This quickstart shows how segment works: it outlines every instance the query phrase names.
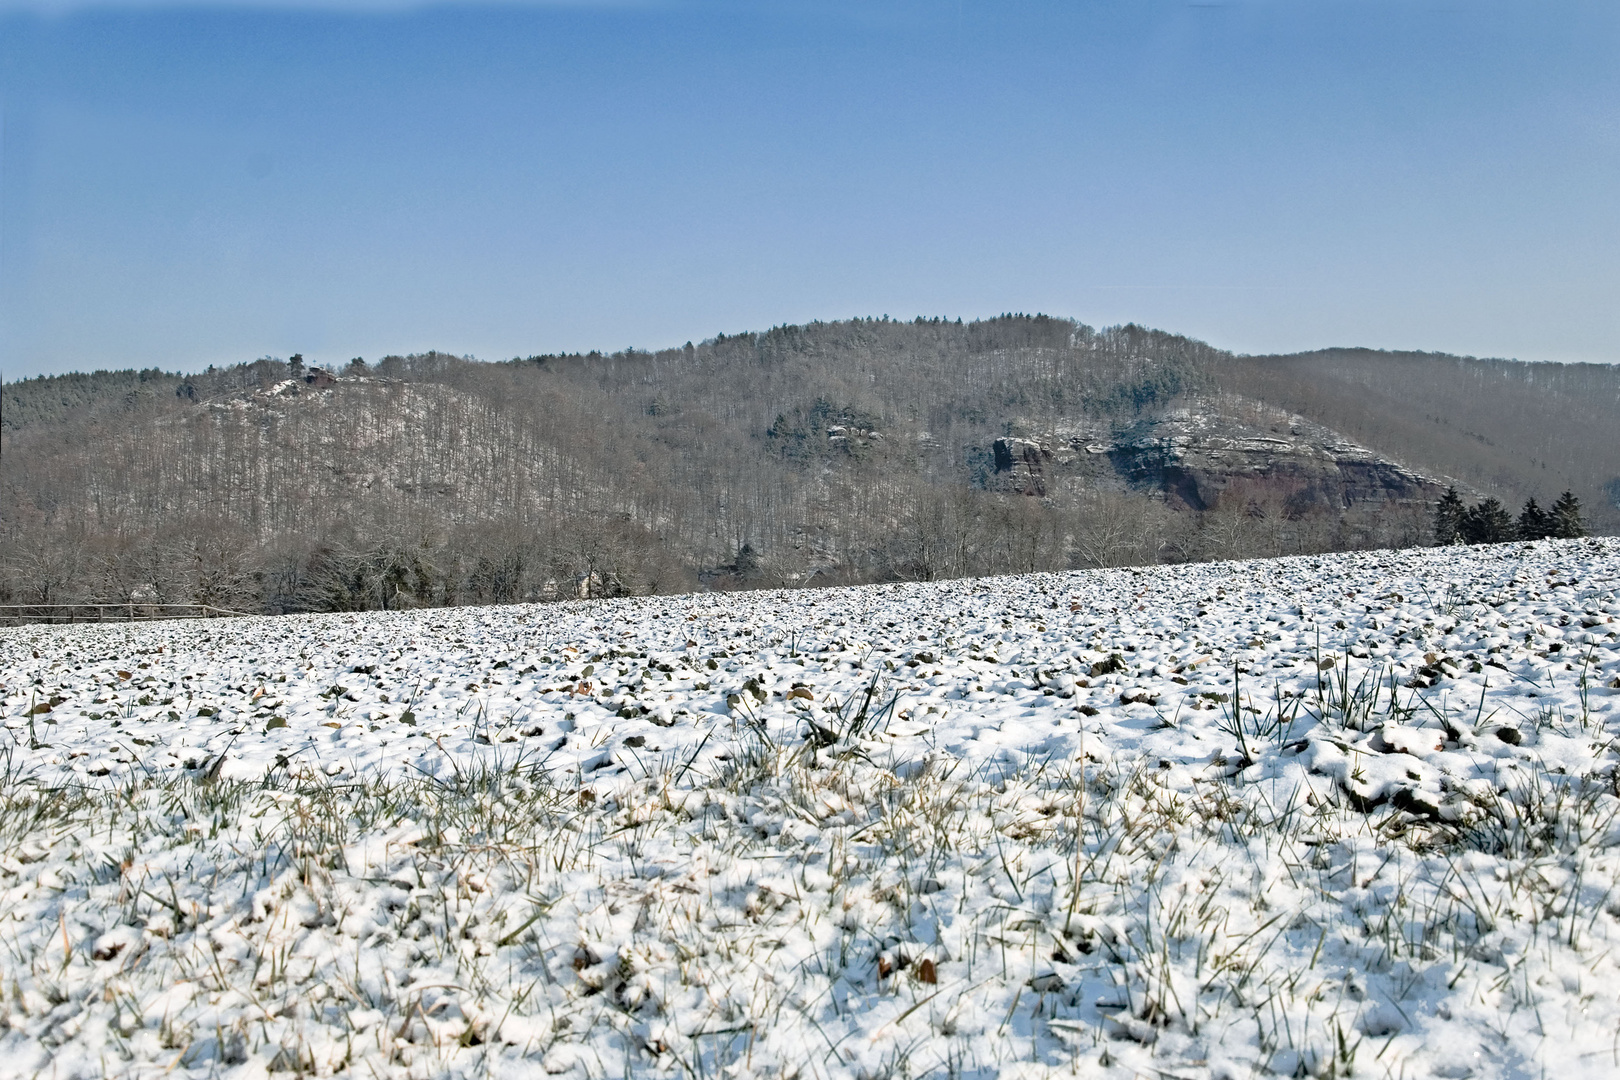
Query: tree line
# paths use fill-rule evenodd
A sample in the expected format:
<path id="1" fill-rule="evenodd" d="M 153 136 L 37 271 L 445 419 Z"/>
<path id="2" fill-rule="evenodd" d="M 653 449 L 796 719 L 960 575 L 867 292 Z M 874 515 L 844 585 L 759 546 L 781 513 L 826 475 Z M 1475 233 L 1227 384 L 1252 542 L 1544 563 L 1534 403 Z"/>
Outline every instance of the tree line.
<path id="1" fill-rule="evenodd" d="M 1450 487 L 1436 505 L 1433 530 L 1436 544 L 1494 544 L 1518 540 L 1533 541 L 1553 538 L 1570 539 L 1586 536 L 1588 532 L 1579 499 L 1569 490 L 1561 493 L 1550 508 L 1541 508 L 1533 497 L 1526 501 L 1516 519 L 1497 498 L 1487 497 L 1471 505 L 1466 504 L 1454 487 Z"/>
<path id="2" fill-rule="evenodd" d="M 633 593 L 854 583 L 1434 543 L 1442 534 L 1429 501 L 1323 502 L 1234 481 L 1193 508 L 1156 480 L 1101 472 L 1015 487 L 991 450 L 999 438 L 1073 449 L 1130 437 L 1146 419 L 1184 410 L 1236 425 L 1244 412 L 1306 416 L 1483 499 L 1524 499 L 1552 480 L 1589 501 L 1590 528 L 1613 532 L 1616 517 L 1602 484 L 1620 475 L 1602 406 L 1620 382 L 1579 365 L 1513 365 L 1426 356 L 1237 357 L 1184 337 L 1134 326 L 1097 329 L 1049 316 L 1010 315 L 979 321 L 862 319 L 776 328 L 655 351 L 535 355 L 492 363 L 436 352 L 319 366 L 295 354 L 191 374 L 107 372 L 29 380 L 0 386 L 0 598 L 9 603 L 187 601 L 274 612 L 518 601 Z M 1526 433 L 1519 418 L 1559 412 L 1582 421 Z M 1469 471 L 1472 445 L 1491 463 L 1488 477 Z"/>

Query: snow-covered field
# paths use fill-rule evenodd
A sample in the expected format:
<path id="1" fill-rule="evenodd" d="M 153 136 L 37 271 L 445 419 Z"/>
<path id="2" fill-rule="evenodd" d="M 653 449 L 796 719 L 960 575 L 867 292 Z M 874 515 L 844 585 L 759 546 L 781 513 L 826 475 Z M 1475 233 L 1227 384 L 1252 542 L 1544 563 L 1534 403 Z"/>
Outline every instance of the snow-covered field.
<path id="1" fill-rule="evenodd" d="M 802 592 L 657 598 L 546 606 L 0 631 L 0 1075 L 632 1076 L 1608 1077 L 1620 1074 L 1619 541 L 1591 540 Z"/>

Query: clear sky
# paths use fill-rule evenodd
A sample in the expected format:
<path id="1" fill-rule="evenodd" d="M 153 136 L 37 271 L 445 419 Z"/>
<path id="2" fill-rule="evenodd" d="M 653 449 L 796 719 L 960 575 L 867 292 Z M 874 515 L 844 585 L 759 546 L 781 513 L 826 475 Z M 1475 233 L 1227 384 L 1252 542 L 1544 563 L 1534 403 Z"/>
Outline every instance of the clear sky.
<path id="1" fill-rule="evenodd" d="M 958 317 L 1042 311 L 1105 326 L 1134 320 L 1251 353 L 1349 344 L 1557 360 L 1620 361 L 1620 3 L 1275 0 L 1255 3 L 707 2 L 415 7 L 370 0 L 334 5 L 82 3 L 0 0 L 0 365 L 7 379 L 66 370 L 150 365 L 185 370 L 298 351 L 317 362 L 434 348 L 492 358 L 549 351 L 656 347 L 787 322 L 869 315 Z"/>

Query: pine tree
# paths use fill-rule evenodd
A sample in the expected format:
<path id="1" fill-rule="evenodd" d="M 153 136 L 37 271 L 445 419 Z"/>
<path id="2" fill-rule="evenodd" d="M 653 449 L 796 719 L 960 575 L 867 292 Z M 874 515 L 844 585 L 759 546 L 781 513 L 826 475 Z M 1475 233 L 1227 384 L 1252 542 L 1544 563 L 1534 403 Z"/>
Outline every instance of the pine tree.
<path id="1" fill-rule="evenodd" d="M 1513 540 L 1515 532 L 1513 518 L 1496 498 L 1488 498 L 1464 512 L 1459 525 L 1459 532 L 1464 544 L 1493 544 Z"/>
<path id="2" fill-rule="evenodd" d="M 1516 533 L 1519 540 L 1541 540 L 1551 535 L 1552 522 L 1549 514 L 1538 506 L 1536 500 L 1532 497 L 1526 502 L 1516 523 Z"/>
<path id="3" fill-rule="evenodd" d="M 1580 502 L 1572 492 L 1566 490 L 1558 498 L 1551 509 L 1549 535 L 1558 538 L 1571 539 L 1588 535 L 1585 523 L 1582 517 Z"/>
<path id="4" fill-rule="evenodd" d="M 1449 488 L 1439 501 L 1435 510 L 1434 527 L 1435 543 L 1442 546 L 1457 543 L 1460 538 L 1459 530 L 1465 507 L 1454 486 Z"/>

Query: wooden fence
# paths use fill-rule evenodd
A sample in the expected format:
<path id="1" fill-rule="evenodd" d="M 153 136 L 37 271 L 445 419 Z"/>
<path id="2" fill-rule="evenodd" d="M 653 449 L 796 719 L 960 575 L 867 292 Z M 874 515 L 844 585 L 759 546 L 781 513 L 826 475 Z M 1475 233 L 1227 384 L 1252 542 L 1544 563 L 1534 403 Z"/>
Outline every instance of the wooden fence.
<path id="1" fill-rule="evenodd" d="M 160 604 L 137 602 L 107 602 L 91 601 L 72 604 L 22 604 L 0 605 L 0 627 L 30 624 L 43 624 L 148 621 L 152 620 L 242 617 L 252 614 L 201 604 Z"/>

